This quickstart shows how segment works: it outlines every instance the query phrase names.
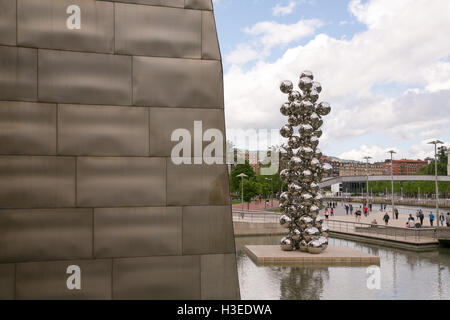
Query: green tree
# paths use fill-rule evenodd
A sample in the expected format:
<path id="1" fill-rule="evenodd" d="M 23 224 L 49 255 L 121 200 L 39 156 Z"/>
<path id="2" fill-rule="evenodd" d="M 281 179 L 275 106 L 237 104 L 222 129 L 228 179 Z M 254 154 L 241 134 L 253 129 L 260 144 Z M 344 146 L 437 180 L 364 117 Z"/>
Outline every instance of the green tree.
<path id="1" fill-rule="evenodd" d="M 242 173 L 246 174 L 249 178 L 244 178 L 244 181 L 248 179 L 252 179 L 256 176 L 255 173 L 252 168 L 249 164 L 247 160 L 244 164 L 239 164 L 234 167 L 231 172 L 230 177 L 230 186 L 231 192 L 241 192 L 241 179 L 243 178 L 238 177 L 236 177 Z M 244 186 L 245 188 L 245 184 L 244 182 Z"/>
<path id="2" fill-rule="evenodd" d="M 447 149 L 446 147 L 439 147 L 438 150 L 437 159 L 438 157 L 437 168 L 437 174 L 440 175 L 447 175 L 447 166 L 448 162 Z M 433 160 L 431 163 L 426 166 L 422 167 L 417 173 L 417 174 L 424 175 L 434 175 L 435 173 L 435 164 Z"/>

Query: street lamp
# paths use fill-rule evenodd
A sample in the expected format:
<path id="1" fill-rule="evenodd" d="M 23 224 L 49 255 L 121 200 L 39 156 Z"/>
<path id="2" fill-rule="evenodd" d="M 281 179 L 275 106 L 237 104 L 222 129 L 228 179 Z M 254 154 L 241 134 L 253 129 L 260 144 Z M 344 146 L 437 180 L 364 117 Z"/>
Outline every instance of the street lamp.
<path id="1" fill-rule="evenodd" d="M 435 165 L 435 183 L 436 203 L 436 216 L 435 220 L 437 223 L 437 228 L 439 225 L 439 202 L 438 204 L 439 198 L 438 194 L 439 192 L 438 188 L 437 173 L 437 145 L 439 144 L 443 144 L 443 142 L 439 140 L 435 140 L 427 143 L 430 144 L 434 144 L 435 150 L 435 161 L 434 159 Z"/>
<path id="2" fill-rule="evenodd" d="M 273 179 L 272 177 L 270 178 L 265 178 L 265 180 L 270 180 L 271 182 L 271 197 L 270 195 L 271 201 L 271 206 L 273 209 Z"/>
<path id="3" fill-rule="evenodd" d="M 369 160 L 373 158 L 369 156 L 365 156 L 367 157 L 362 158 L 366 160 L 366 205 L 368 208 L 369 204 L 369 181 L 368 166 Z"/>
<path id="4" fill-rule="evenodd" d="M 396 152 L 392 150 L 391 150 L 387 152 L 390 153 L 391 157 L 391 192 L 392 210 L 393 219 L 395 219 L 395 215 L 394 213 L 395 209 L 394 200 L 394 190 L 393 173 L 393 154 L 397 153 Z"/>
<path id="5" fill-rule="evenodd" d="M 242 190 L 241 196 L 242 200 L 242 213 L 244 210 L 244 201 L 243 194 L 244 196 L 243 189 L 243 179 L 248 177 L 249 176 L 243 173 L 240 174 L 236 176 L 241 178 Z M 243 217 L 243 212 L 242 215 Z"/>

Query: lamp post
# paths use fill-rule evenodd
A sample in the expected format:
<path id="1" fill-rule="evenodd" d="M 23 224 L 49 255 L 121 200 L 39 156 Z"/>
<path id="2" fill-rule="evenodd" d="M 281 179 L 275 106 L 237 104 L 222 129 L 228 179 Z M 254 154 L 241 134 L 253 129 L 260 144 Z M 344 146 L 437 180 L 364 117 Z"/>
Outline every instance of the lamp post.
<path id="1" fill-rule="evenodd" d="M 391 175 L 391 195 L 392 207 L 392 211 L 393 219 L 395 219 L 395 213 L 394 215 L 395 210 L 394 199 L 394 190 L 393 173 L 393 154 L 397 153 L 396 152 L 392 150 L 391 150 L 387 152 L 390 153 L 391 157 L 391 169 L 390 167 Z"/>
<path id="2" fill-rule="evenodd" d="M 366 161 L 366 205 L 368 208 L 369 204 L 369 177 L 368 168 L 369 160 L 373 158 L 369 156 L 364 157 L 364 158 Z"/>
<path id="3" fill-rule="evenodd" d="M 429 144 L 433 144 L 435 148 L 435 161 L 434 159 L 435 165 L 435 184 L 436 204 L 436 215 L 435 220 L 437 223 L 437 228 L 439 225 L 439 194 L 437 176 L 437 145 L 439 144 L 443 144 L 443 142 L 439 140 L 435 140 L 427 143 Z"/>
<path id="4" fill-rule="evenodd" d="M 241 195 L 242 203 L 242 216 L 243 218 L 244 206 L 244 201 L 243 194 L 244 196 L 243 189 L 243 179 L 249 177 L 246 174 L 242 173 L 236 176 L 241 178 L 242 191 Z"/>
<path id="5" fill-rule="evenodd" d="M 271 197 L 270 195 L 271 201 L 271 206 L 273 209 L 273 179 L 272 177 L 270 178 L 265 178 L 265 180 L 270 180 L 271 182 Z"/>

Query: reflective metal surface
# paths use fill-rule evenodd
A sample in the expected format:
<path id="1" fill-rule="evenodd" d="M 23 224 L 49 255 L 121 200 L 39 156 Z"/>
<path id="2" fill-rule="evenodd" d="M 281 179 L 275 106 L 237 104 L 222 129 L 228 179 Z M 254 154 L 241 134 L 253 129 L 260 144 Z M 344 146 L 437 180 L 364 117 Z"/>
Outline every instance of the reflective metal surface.
<path id="1" fill-rule="evenodd" d="M 212 0 L 185 0 L 185 8 L 193 9 L 212 10 Z"/>
<path id="2" fill-rule="evenodd" d="M 16 285 L 16 299 L 84 299 L 111 299 L 111 277 L 112 260 L 69 260 L 67 261 L 43 262 L 21 263 L 17 264 Z M 68 290 L 66 284 L 68 276 L 67 268 L 72 265 L 80 266 L 81 271 L 82 281 L 81 286 L 82 290 Z"/>
<path id="3" fill-rule="evenodd" d="M 17 4 L 18 34 L 18 45 L 22 46 L 80 51 L 112 53 L 114 40 L 114 12 L 112 3 L 104 1 L 80 0 L 60 0 L 56 1 L 52 0 L 19 0 Z M 81 28 L 75 31 L 67 28 L 66 23 L 69 15 L 66 11 L 70 5 L 79 5 L 81 12 Z"/>
<path id="4" fill-rule="evenodd" d="M 95 247 L 94 254 L 95 258 L 114 257 L 132 257 L 166 255 L 182 255 L 182 208 L 176 207 L 149 207 L 147 208 L 100 208 L 94 209 L 94 243 Z"/>
<path id="5" fill-rule="evenodd" d="M 240 296 L 238 279 L 236 267 L 236 259 L 235 252 L 231 254 L 203 255 L 201 257 L 201 299 L 213 300 L 222 299 L 239 299 Z M 222 268 L 223 272 L 217 272 L 217 270 L 221 270 Z"/>
<path id="6" fill-rule="evenodd" d="M 2 236 L 0 240 L 0 263 L 11 262 L 74 259 L 85 259 L 92 258 L 92 209 L 12 209 L 10 210 L 4 209 L 0 211 L 0 232 Z"/>
<path id="7" fill-rule="evenodd" d="M 15 265 L 13 264 L 0 264 L 0 284 L 1 282 L 0 291 L 0 300 L 10 300 L 14 299 L 15 295 Z"/>
<path id="8" fill-rule="evenodd" d="M 213 13 L 208 11 L 203 11 L 202 14 L 202 58 L 207 59 L 220 60 L 220 53 L 219 46 Z"/>
<path id="9" fill-rule="evenodd" d="M 201 299 L 200 290 L 201 286 L 200 279 L 200 256 L 196 256 L 175 256 L 121 259 L 114 259 L 113 264 L 113 295 L 114 299 Z"/>
<path id="10" fill-rule="evenodd" d="M 217 108 L 223 108 L 223 87 L 221 71 L 221 64 L 219 61 L 143 57 L 133 57 L 133 103 L 140 106 L 167 107 Z"/>
<path id="11" fill-rule="evenodd" d="M 43 104 L 23 102 L 5 101 L 0 101 L 0 154 L 30 154 L 52 155 L 56 154 L 56 104 Z"/>
<path id="12" fill-rule="evenodd" d="M 16 45 L 16 0 L 0 0 L 0 44 L 7 45 Z"/>
<path id="13" fill-rule="evenodd" d="M 127 56 L 48 50 L 39 50 L 39 99 L 43 101 L 65 103 L 96 104 L 109 105 L 129 105 L 131 102 L 131 57 Z"/>
<path id="14" fill-rule="evenodd" d="M 283 214 L 280 219 L 281 226 L 287 229 L 287 236 L 283 237 L 280 242 L 281 250 L 286 251 L 298 250 L 315 254 L 321 253 L 327 246 L 328 228 L 322 225 L 323 219 L 319 214 L 323 197 L 319 192 L 318 184 L 321 180 L 324 173 L 330 170 L 330 164 L 320 164 L 321 152 L 317 149 L 321 133 L 320 128 L 323 123 L 320 115 L 327 115 L 331 109 L 328 103 L 315 104 L 322 89 L 320 83 L 313 81 L 313 74 L 309 71 L 303 71 L 300 76 L 299 87 L 302 92 L 296 91 L 291 81 L 287 80 L 281 82 L 280 87 L 281 92 L 287 94 L 289 102 L 284 103 L 280 109 L 281 114 L 288 116 L 288 123 L 280 129 L 281 136 L 287 139 L 288 143 L 280 148 L 281 156 L 287 163 L 287 168 L 280 173 L 280 177 L 288 186 L 288 191 L 282 194 L 280 198 L 280 209 Z M 298 135 L 294 135 L 296 131 L 298 125 Z"/>
<path id="15" fill-rule="evenodd" d="M 183 208 L 183 254 L 200 254 L 223 253 L 234 253 L 234 242 L 231 212 L 229 206 L 189 206 Z"/>
<path id="16" fill-rule="evenodd" d="M 2 208 L 38 208 L 75 207 L 75 158 L 67 157 L 22 156 L 0 156 L 0 202 Z"/>
<path id="17" fill-rule="evenodd" d="M 121 4 L 117 3 L 115 6 L 115 49 L 117 53 L 139 55 L 168 57 L 201 58 L 202 44 L 201 33 L 202 13 L 198 10 L 182 10 L 175 8 Z"/>
<path id="18" fill-rule="evenodd" d="M 172 149 L 178 142 L 170 139 L 174 129 L 185 129 L 191 136 L 191 157 L 195 156 L 194 139 L 202 139 L 207 129 L 216 129 L 225 136 L 222 65 L 211 0 L 117 0 L 105 1 L 83 0 L 0 0 L 0 299 L 237 299 L 239 295 L 226 162 L 210 165 L 200 158 L 202 164 L 176 165 L 171 160 Z M 79 265 L 81 272 L 81 289 L 67 288 L 69 265 Z M 202 154 L 214 138 L 195 144 Z M 201 121 L 202 132 L 194 131 L 194 121 Z M 75 11 L 80 10 L 79 26 L 74 25 Z"/>
<path id="19" fill-rule="evenodd" d="M 77 157 L 77 205 L 81 207 L 102 207 L 149 206 L 158 206 L 165 205 L 166 201 L 166 162 L 164 158 L 102 157 Z"/>
<path id="20" fill-rule="evenodd" d="M 37 50 L 28 48 L 8 47 L 0 46 L 0 100 L 12 100 L 33 101 L 37 101 Z"/>
<path id="21" fill-rule="evenodd" d="M 108 156 L 149 156 L 149 129 L 148 108 L 133 107 L 100 106 L 74 105 L 58 105 L 58 153 L 62 155 L 85 155 Z"/>
<path id="22" fill-rule="evenodd" d="M 225 192 L 229 189 L 227 178 L 228 176 L 226 167 L 222 165 L 209 165 L 205 164 L 199 165 L 175 165 L 169 157 L 167 160 L 167 205 L 174 206 L 199 205 L 226 205 L 230 204 L 230 196 Z"/>
<path id="23" fill-rule="evenodd" d="M 171 141 L 171 135 L 176 129 L 181 128 L 188 130 L 191 138 L 191 155 L 194 156 L 194 138 L 196 134 L 194 131 L 194 121 L 201 121 L 202 130 L 203 134 L 207 129 L 219 129 L 221 133 L 225 133 L 224 120 L 224 114 L 222 109 L 202 109 L 180 108 L 150 108 L 150 156 L 171 156 L 172 148 L 180 142 L 178 141 Z M 211 141 L 203 141 L 202 146 L 202 152 Z"/>

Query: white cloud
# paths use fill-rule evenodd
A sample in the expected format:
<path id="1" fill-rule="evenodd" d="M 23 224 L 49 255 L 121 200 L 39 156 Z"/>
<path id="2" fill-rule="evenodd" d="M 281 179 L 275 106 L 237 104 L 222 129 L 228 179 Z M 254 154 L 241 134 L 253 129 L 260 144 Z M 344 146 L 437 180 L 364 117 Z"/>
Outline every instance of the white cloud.
<path id="1" fill-rule="evenodd" d="M 225 76 L 225 94 L 227 126 L 234 128 L 278 128 L 286 121 L 278 110 L 286 98 L 278 89 L 279 82 L 284 79 L 290 79 L 296 82 L 299 73 L 304 69 L 312 70 L 323 86 L 322 99 L 330 102 L 333 108 L 332 113 L 325 118 L 324 135 L 321 145 L 326 147 L 362 135 L 375 135 L 385 139 L 376 143 L 381 150 L 396 143 L 413 145 L 428 135 L 443 136 L 450 133 L 450 63 L 447 58 L 450 54 L 450 42 L 448 38 L 450 27 L 448 16 L 450 1 L 406 0 L 370 0 L 364 3 L 358 0 L 352 0 L 348 8 L 360 22 L 365 23 L 368 29 L 355 35 L 350 39 L 337 39 L 321 33 L 306 44 L 288 49 L 283 56 L 273 63 L 264 62 L 267 48 L 283 43 L 290 43 L 295 36 L 290 35 L 289 26 L 277 28 L 273 25 L 257 24 L 245 31 L 255 36 L 255 41 L 265 44 L 252 49 L 260 52 L 257 64 L 248 70 L 243 69 L 238 62 L 231 66 Z M 371 90 L 374 86 L 388 86 L 394 84 L 407 89 L 404 94 L 394 95 L 375 93 Z M 313 34 L 316 25 L 302 35 Z M 413 156 L 414 148 L 403 153 Z"/>
<path id="2" fill-rule="evenodd" d="M 297 5 L 297 2 L 295 1 L 289 1 L 289 3 L 288 4 L 283 6 L 281 3 L 279 3 L 274 7 L 272 8 L 272 12 L 274 16 L 282 16 L 287 15 L 292 13 L 294 9 Z"/>
<path id="3" fill-rule="evenodd" d="M 263 59 L 269 56 L 272 48 L 278 45 L 286 45 L 294 41 L 297 41 L 305 37 L 313 35 L 316 29 L 322 26 L 322 22 L 316 19 L 309 20 L 301 20 L 294 24 L 282 24 L 271 21 L 260 22 L 250 27 L 245 28 L 243 32 L 255 37 L 254 41 L 251 43 L 239 44 L 237 48 L 230 53 L 226 55 L 225 60 L 227 64 L 233 64 L 240 65 L 254 60 Z"/>

